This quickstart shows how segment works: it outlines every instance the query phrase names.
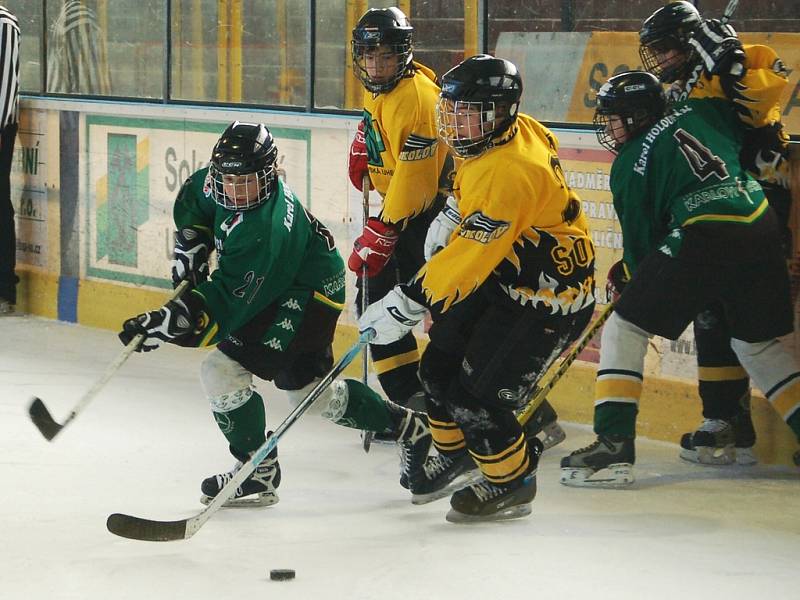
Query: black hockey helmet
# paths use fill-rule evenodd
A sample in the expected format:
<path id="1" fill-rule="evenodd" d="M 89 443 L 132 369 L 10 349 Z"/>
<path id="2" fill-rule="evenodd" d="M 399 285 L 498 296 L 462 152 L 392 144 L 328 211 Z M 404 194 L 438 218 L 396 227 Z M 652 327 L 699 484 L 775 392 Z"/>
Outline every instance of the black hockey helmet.
<path id="1" fill-rule="evenodd" d="M 694 52 L 688 41 L 701 22 L 701 16 L 693 4 L 686 1 L 676 1 L 659 8 L 645 20 L 639 33 L 640 45 L 639 52 L 644 68 L 655 75 L 664 83 L 669 83 L 687 78 L 692 65 Z M 679 54 L 670 60 L 664 60 L 663 54 L 675 50 Z"/>
<path id="2" fill-rule="evenodd" d="M 477 55 L 467 59 L 443 75 L 437 114 L 439 136 L 458 156 L 465 157 L 477 156 L 494 145 L 512 126 L 517 117 L 523 86 L 517 67 L 510 61 L 488 55 Z"/>
<path id="3" fill-rule="evenodd" d="M 412 44 L 413 28 L 405 14 L 396 7 L 368 9 L 359 20 L 352 32 L 351 51 L 354 72 L 368 91 L 375 93 L 381 93 L 391 91 L 400 79 L 412 68 Z M 397 62 L 393 72 L 383 75 L 369 74 L 367 67 L 367 57 L 370 51 L 376 51 L 379 46 L 388 47 L 396 57 Z"/>
<path id="4" fill-rule="evenodd" d="M 213 149 L 208 175 L 213 184 L 211 187 L 214 200 L 225 208 L 238 211 L 251 209 L 265 202 L 270 196 L 275 188 L 277 176 L 276 169 L 277 150 L 273 137 L 265 125 L 236 121 L 227 127 Z"/>
<path id="5" fill-rule="evenodd" d="M 612 115 L 620 118 L 620 124 L 624 129 L 625 141 L 650 126 L 661 118 L 666 110 L 666 97 L 661 83 L 655 75 L 645 71 L 627 71 L 611 77 L 597 92 L 594 120 L 599 144 L 616 153 L 623 142 L 619 142 L 611 130 L 609 122 Z"/>

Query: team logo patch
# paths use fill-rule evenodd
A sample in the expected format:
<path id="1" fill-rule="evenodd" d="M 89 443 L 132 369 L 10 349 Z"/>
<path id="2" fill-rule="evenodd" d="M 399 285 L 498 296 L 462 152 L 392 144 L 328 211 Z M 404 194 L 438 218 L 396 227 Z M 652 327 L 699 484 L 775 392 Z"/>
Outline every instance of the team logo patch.
<path id="1" fill-rule="evenodd" d="M 422 160 L 431 157 L 434 153 L 438 144 L 438 140 L 415 135 L 408 135 L 408 137 L 399 155 L 399 160 L 406 161 L 411 161 Z"/>
<path id="2" fill-rule="evenodd" d="M 474 240 L 480 243 L 487 244 L 503 235 L 510 227 L 509 222 L 492 219 L 480 212 L 475 212 L 463 220 L 458 235 L 466 239 Z"/>

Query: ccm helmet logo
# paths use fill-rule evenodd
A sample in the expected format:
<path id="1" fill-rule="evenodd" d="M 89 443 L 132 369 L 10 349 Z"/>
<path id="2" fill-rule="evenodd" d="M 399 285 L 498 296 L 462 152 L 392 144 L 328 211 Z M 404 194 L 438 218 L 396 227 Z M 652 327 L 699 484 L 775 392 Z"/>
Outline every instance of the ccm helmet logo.
<path id="1" fill-rule="evenodd" d="M 644 90 L 646 85 L 642 84 L 632 84 L 634 85 L 630 85 L 624 86 L 624 91 L 627 92 L 631 92 L 635 91 Z"/>
<path id="2" fill-rule="evenodd" d="M 225 162 L 221 163 L 221 166 L 227 168 L 232 168 L 241 167 L 243 163 L 241 162 L 236 161 L 234 162 Z"/>

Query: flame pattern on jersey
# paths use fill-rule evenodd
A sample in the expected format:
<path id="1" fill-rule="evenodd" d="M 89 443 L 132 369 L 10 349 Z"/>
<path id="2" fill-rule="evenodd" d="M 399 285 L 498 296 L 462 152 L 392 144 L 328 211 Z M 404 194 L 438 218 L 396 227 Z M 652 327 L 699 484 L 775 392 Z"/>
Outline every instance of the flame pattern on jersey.
<path id="1" fill-rule="evenodd" d="M 447 246 L 439 252 L 421 269 L 408 289 L 409 295 L 441 313 L 472 293 L 488 280 L 493 279 L 508 296 L 520 304 L 552 313 L 571 314 L 594 303 L 594 248 L 578 197 L 566 184 L 557 155 L 557 141 L 551 132 L 531 117 L 521 114 L 517 119 L 515 134 L 480 156 L 465 160 L 456 173 L 453 190 L 463 219 L 453 233 Z"/>
<path id="2" fill-rule="evenodd" d="M 402 79 L 391 92 L 379 94 L 365 92 L 363 117 L 370 178 L 373 185 L 384 199 L 380 217 L 383 222 L 404 228 L 408 220 L 430 208 L 448 177 L 453 164 L 446 147 L 438 141 L 435 111 L 440 91 L 433 71 L 415 61 L 413 76 Z"/>
<path id="3" fill-rule="evenodd" d="M 789 82 L 786 67 L 772 48 L 761 45 L 744 45 L 746 74 L 733 87 L 731 91 L 733 97 L 728 97 L 718 76 L 709 77 L 705 74 L 701 75 L 689 94 L 689 98 L 727 98 L 732 102 L 742 122 L 747 126 L 757 128 L 767 126 L 780 121 L 781 114 L 780 97 Z M 678 101 L 686 100 L 685 93 L 670 91 L 671 98 Z"/>

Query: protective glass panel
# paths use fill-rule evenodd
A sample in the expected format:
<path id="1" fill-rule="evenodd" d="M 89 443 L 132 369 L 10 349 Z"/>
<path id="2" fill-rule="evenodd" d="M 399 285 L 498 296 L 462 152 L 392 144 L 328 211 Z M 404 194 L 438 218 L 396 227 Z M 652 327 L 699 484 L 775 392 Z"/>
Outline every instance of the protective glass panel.
<path id="1" fill-rule="evenodd" d="M 162 0 L 47 0 L 47 91 L 53 93 L 159 98 L 164 96 L 165 21 L 166 3 Z"/>
<path id="2" fill-rule="evenodd" d="M 42 49 L 42 29 L 43 5 L 26 0 L 6 0 L 1 4 L 18 18 L 20 30 L 20 92 L 38 93 L 42 91 L 42 65 L 41 61 Z"/>
<path id="3" fill-rule="evenodd" d="M 172 97 L 177 99 L 291 106 L 307 106 L 308 34 L 310 23 L 308 3 L 288 0 L 273 0 L 254 2 L 239 0 L 173 0 L 172 19 Z"/>

